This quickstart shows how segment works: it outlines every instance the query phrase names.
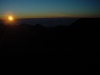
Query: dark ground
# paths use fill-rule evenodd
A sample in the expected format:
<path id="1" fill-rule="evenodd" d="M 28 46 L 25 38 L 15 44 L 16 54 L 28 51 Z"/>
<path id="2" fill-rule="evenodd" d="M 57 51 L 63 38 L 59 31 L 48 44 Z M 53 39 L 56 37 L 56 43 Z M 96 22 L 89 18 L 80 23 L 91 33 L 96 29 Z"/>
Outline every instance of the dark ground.
<path id="1" fill-rule="evenodd" d="M 18 26 L 6 26 L 2 24 L 0 24 L 0 40 L 1 38 L 0 47 L 0 56 L 3 57 L 22 57 L 24 56 L 29 57 L 27 56 L 41 57 L 53 58 L 60 60 L 59 64 L 55 63 L 52 62 L 50 65 L 50 63 L 46 66 L 51 67 L 53 67 L 51 72 L 47 71 L 46 71 L 48 75 L 56 74 L 63 75 L 79 73 L 85 74 L 93 72 L 96 74 L 98 69 L 97 68 L 100 63 L 100 59 L 99 61 L 100 55 L 100 19 L 80 19 L 74 23 L 70 26 L 60 26 L 47 28 L 42 26 L 38 24 L 34 26 L 22 24 Z M 39 73 L 42 74 L 43 71 Z M 56 69 L 56 70 L 53 69 L 57 68 Z M 62 63 L 60 63 L 61 62 L 62 60 Z M 54 66 L 55 64 L 55 68 Z M 36 72 L 38 73 L 40 72 Z"/>

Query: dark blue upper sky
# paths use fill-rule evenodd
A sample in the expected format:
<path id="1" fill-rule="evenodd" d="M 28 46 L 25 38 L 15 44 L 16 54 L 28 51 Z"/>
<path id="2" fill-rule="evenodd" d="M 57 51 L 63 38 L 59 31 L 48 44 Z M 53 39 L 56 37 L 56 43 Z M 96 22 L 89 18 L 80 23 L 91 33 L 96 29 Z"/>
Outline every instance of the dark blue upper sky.
<path id="1" fill-rule="evenodd" d="M 11 15 L 11 13 L 17 17 L 20 18 L 36 18 L 43 17 L 41 18 L 45 17 L 43 18 L 48 17 L 100 17 L 100 1 L 98 0 L 0 0 L 0 18 L 2 18 L 6 14 L 10 13 Z"/>

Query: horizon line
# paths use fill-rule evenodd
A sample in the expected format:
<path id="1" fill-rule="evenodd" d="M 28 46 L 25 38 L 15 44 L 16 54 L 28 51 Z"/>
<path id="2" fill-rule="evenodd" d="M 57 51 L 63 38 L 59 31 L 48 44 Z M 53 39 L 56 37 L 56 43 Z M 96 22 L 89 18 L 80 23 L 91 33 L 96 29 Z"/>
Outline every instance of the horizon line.
<path id="1" fill-rule="evenodd" d="M 41 18 L 39 19 L 46 18 L 100 18 L 100 17 L 24 17 L 20 18 L 14 18 L 17 19 L 30 19 L 35 18 L 33 19 L 38 19 Z M 0 18 L 1 19 L 3 20 L 3 18 Z"/>

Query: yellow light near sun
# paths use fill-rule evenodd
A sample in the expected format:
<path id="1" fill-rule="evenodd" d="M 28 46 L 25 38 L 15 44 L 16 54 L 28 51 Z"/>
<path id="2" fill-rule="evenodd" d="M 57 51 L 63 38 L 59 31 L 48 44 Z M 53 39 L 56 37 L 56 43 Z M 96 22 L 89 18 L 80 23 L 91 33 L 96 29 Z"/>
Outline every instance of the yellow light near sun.
<path id="1" fill-rule="evenodd" d="M 11 16 L 9 16 L 8 19 L 9 21 L 13 21 L 13 17 Z"/>
<path id="2" fill-rule="evenodd" d="M 13 14 L 7 14 L 3 17 L 3 21 L 4 25 L 8 25 L 12 26 L 19 25 L 19 22 L 18 22 Z"/>

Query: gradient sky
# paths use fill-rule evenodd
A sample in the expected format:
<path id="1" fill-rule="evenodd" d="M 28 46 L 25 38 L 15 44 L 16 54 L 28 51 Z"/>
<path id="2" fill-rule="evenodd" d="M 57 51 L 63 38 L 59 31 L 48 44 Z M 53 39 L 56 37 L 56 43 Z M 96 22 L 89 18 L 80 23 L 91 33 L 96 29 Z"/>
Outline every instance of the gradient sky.
<path id="1" fill-rule="evenodd" d="M 54 17 L 52 18 L 57 17 L 100 17 L 100 0 L 0 0 L 0 18 L 4 17 L 6 13 L 7 15 L 8 13 L 12 14 L 18 18 L 43 18 Z"/>

